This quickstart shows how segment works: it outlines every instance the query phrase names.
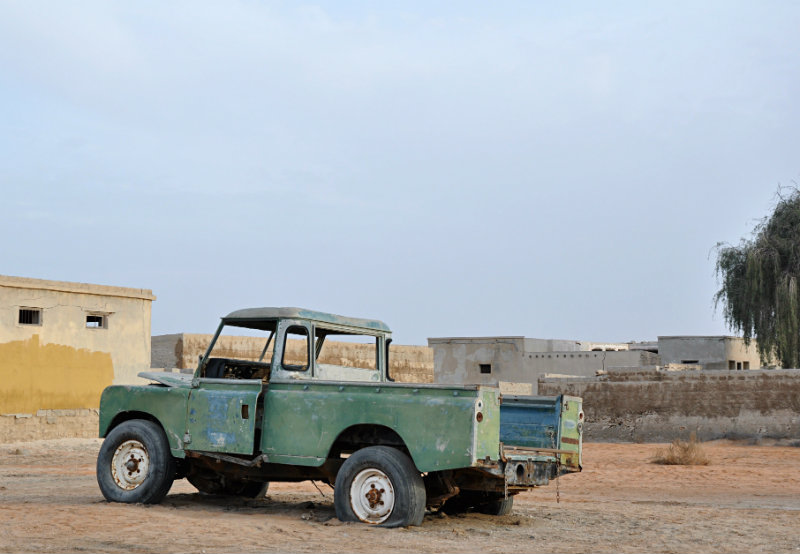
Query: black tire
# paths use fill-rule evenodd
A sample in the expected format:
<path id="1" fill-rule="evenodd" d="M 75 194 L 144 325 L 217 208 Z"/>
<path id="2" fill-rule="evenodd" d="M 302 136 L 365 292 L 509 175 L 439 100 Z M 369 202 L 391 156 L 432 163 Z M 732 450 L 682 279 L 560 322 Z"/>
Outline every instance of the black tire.
<path id="1" fill-rule="evenodd" d="M 122 423 L 116 427 L 107 435 L 98 454 L 96 474 L 99 487 L 106 500 L 115 502 L 152 504 L 160 502 L 166 496 L 174 481 L 176 466 L 166 437 L 160 426 L 148 420 L 130 420 Z"/>
<path id="2" fill-rule="evenodd" d="M 501 495 L 468 491 L 465 491 L 447 501 L 441 509 L 448 514 L 454 514 L 465 513 L 471 509 L 479 513 L 499 516 L 509 514 L 513 508 L 513 496 L 509 496 L 505 498 Z"/>
<path id="3" fill-rule="evenodd" d="M 203 494 L 216 495 L 236 496 L 255 499 L 265 497 L 269 486 L 269 482 L 262 482 L 241 480 L 237 480 L 221 475 L 211 479 L 196 475 L 189 474 L 186 479 Z"/>
<path id="4" fill-rule="evenodd" d="M 374 524 L 384 527 L 396 527 L 420 525 L 424 517 L 426 496 L 422 477 L 410 458 L 402 452 L 394 448 L 383 446 L 371 446 L 357 451 L 345 460 L 337 475 L 334 490 L 334 502 L 337 518 L 344 522 L 354 521 Z M 361 500 L 361 493 L 367 491 L 364 495 L 365 500 Z M 384 499 L 392 503 L 388 506 L 384 503 Z"/>
<path id="5" fill-rule="evenodd" d="M 480 513 L 497 516 L 509 515 L 513 508 L 513 496 L 509 496 L 509 497 L 496 500 L 491 502 L 479 504 L 474 508 Z"/>

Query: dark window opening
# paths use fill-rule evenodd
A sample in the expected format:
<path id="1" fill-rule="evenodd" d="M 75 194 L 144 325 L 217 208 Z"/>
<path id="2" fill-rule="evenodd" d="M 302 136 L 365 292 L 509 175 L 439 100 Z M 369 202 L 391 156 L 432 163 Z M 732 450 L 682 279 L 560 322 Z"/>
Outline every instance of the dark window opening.
<path id="1" fill-rule="evenodd" d="M 728 363 L 728 369 L 731 370 L 732 370 L 736 369 L 736 362 L 733 360 L 729 360 Z"/>
<path id="2" fill-rule="evenodd" d="M 684 364 L 698 364 L 699 362 L 699 360 L 681 360 L 681 363 Z"/>
<path id="3" fill-rule="evenodd" d="M 18 323 L 24 325 L 41 325 L 41 309 L 24 308 L 20 308 L 19 311 Z"/>
<path id="4" fill-rule="evenodd" d="M 737 362 L 737 366 L 736 368 L 737 370 L 741 370 L 742 368 L 742 364 L 741 362 Z"/>
<path id="5" fill-rule="evenodd" d="M 288 328 L 285 335 L 284 350 L 282 360 L 282 365 L 286 370 L 297 371 L 306 371 L 309 367 L 309 334 L 307 329 L 302 326 L 295 325 Z"/>
<path id="6" fill-rule="evenodd" d="M 479 364 L 480 372 L 482 374 L 491 374 L 491 364 Z"/>
<path id="7" fill-rule="evenodd" d="M 750 368 L 750 363 L 749 361 L 745 361 L 744 363 L 743 361 L 743 369 L 745 370 L 749 370 Z"/>
<path id="8" fill-rule="evenodd" d="M 107 316 L 98 314 L 89 314 L 86 316 L 86 320 L 85 324 L 86 328 L 99 329 L 103 329 L 107 328 Z"/>

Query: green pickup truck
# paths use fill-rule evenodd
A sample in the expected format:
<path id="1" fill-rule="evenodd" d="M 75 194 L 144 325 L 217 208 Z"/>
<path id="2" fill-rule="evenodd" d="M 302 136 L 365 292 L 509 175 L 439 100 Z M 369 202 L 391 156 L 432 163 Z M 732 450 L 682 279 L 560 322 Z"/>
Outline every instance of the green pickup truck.
<path id="1" fill-rule="evenodd" d="M 154 384 L 139 386 L 108 386 L 101 397 L 99 434 L 104 440 L 97 459 L 97 481 L 106 500 L 133 503 L 158 503 L 165 497 L 175 479 L 185 478 L 202 493 L 262 497 L 270 481 L 321 480 L 333 486 L 335 513 L 341 521 L 357 521 L 389 527 L 421 525 L 426 509 L 451 512 L 474 510 L 498 516 L 510 512 L 514 494 L 545 484 L 555 476 L 581 470 L 582 400 L 575 397 L 506 396 L 495 387 L 471 385 L 459 386 L 394 382 L 389 370 L 391 330 L 381 321 L 346 317 L 296 308 L 258 308 L 235 311 L 225 316 L 194 374 L 149 372 L 139 374 Z M 263 335 L 264 346 L 259 355 L 242 359 L 224 338 L 229 334 Z"/>

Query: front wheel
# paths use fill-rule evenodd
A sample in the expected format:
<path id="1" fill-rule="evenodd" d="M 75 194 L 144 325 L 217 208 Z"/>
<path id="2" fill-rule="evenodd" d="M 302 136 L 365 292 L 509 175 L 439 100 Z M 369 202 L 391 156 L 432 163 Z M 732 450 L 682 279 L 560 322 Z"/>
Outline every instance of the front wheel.
<path id="1" fill-rule="evenodd" d="M 409 457 L 397 449 L 384 446 L 372 446 L 357 451 L 344 462 L 336 478 L 334 492 L 334 503 L 337 517 L 342 521 L 358 521 L 386 527 L 395 527 L 421 525 L 424 516 L 426 495 L 422 477 Z"/>
<path id="2" fill-rule="evenodd" d="M 103 495 L 109 501 L 131 503 L 158 503 L 165 497 L 173 483 L 175 475 L 175 465 L 166 436 L 160 426 L 148 420 L 130 420 L 122 423 L 113 429 L 104 440 L 98 455 L 96 472 L 98 484 Z"/>

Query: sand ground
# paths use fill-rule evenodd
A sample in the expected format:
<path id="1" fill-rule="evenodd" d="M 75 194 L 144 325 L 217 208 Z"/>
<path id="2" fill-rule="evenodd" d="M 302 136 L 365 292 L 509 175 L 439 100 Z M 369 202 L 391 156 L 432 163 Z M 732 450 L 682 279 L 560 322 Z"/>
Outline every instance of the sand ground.
<path id="1" fill-rule="evenodd" d="M 584 444 L 584 472 L 561 478 L 558 483 L 516 496 L 513 514 L 499 517 L 474 514 L 446 517 L 428 514 L 422 526 L 403 529 L 384 529 L 356 524 L 343 524 L 334 518 L 331 488 L 321 484 L 319 492 L 311 483 L 273 484 L 264 500 L 244 500 L 202 496 L 184 480 L 176 482 L 163 504 L 153 506 L 113 504 L 103 501 L 93 474 L 100 439 L 66 439 L 0 445 L 0 552 L 513 552 L 800 552 L 800 447 L 756 446 L 720 441 L 703 444 L 711 466 L 660 466 L 648 462 L 661 444 Z"/>

